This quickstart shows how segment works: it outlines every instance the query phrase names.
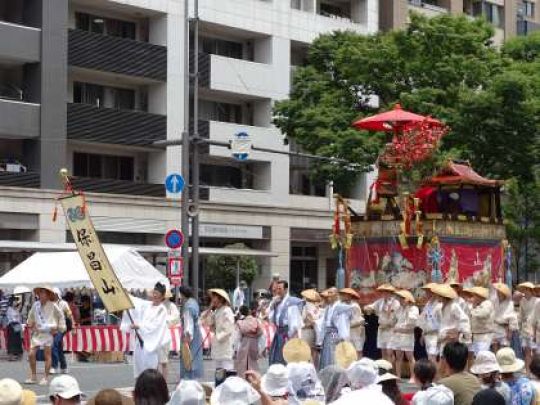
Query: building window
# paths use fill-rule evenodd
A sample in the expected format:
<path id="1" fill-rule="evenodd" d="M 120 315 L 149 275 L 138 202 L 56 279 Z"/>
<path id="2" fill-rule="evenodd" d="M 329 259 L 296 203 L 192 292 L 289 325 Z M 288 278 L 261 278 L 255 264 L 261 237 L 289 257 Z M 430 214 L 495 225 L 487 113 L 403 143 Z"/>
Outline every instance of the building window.
<path id="1" fill-rule="evenodd" d="M 497 27 L 502 28 L 504 24 L 504 12 L 503 7 L 493 4 L 485 2 L 484 5 L 484 15 L 487 21 Z"/>
<path id="2" fill-rule="evenodd" d="M 339 3 L 339 5 L 335 4 L 326 3 L 320 2 L 320 14 L 327 17 L 336 18 L 342 18 L 349 19 L 351 18 L 350 7 L 350 3 Z"/>
<path id="3" fill-rule="evenodd" d="M 131 39 L 136 40 L 136 24 L 132 22 L 115 19 L 107 18 L 89 14 L 75 12 L 76 28 L 78 29 L 99 34 Z"/>
<path id="4" fill-rule="evenodd" d="M 82 177 L 133 181 L 134 177 L 134 157 L 107 155 L 92 154 L 86 153 L 74 152 L 73 157 L 73 172 L 75 177 Z"/>
<path id="5" fill-rule="evenodd" d="M 216 102 L 201 100 L 200 105 L 200 115 L 202 120 L 217 121 L 223 122 L 238 123 L 240 124 L 243 123 L 242 105 L 220 102 Z"/>
<path id="6" fill-rule="evenodd" d="M 238 59 L 243 59 L 243 44 L 241 43 L 226 40 L 213 38 L 203 38 L 202 43 L 202 50 L 204 53 L 218 55 Z"/>
<path id="7" fill-rule="evenodd" d="M 99 85 L 78 82 L 74 82 L 73 93 L 73 99 L 74 103 L 88 104 L 100 107 L 102 106 L 104 99 L 104 87 Z"/>
<path id="8" fill-rule="evenodd" d="M 112 108 L 124 110 L 135 110 L 135 91 L 131 89 L 127 89 L 103 86 L 94 84 L 79 82 L 74 82 L 73 87 L 73 103 L 89 104 L 99 107 Z"/>
<path id="9" fill-rule="evenodd" d="M 527 1 L 523 1 L 522 4 L 523 12 L 524 16 L 530 18 L 534 18 L 535 12 L 535 5 L 533 2 Z"/>
<path id="10" fill-rule="evenodd" d="M 201 184 L 207 186 L 241 189 L 253 189 L 253 174 L 248 164 L 241 167 L 235 166 L 216 165 L 210 164 L 203 164 L 201 167 Z"/>

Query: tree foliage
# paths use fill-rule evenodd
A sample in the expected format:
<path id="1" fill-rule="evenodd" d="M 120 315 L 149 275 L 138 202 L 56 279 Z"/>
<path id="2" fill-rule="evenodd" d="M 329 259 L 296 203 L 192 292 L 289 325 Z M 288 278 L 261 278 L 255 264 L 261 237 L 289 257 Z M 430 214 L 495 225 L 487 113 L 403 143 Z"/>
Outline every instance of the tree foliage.
<path id="1" fill-rule="evenodd" d="M 259 270 L 258 264 L 253 256 L 237 256 L 211 255 L 206 258 L 204 275 L 206 288 L 221 288 L 227 291 L 233 290 L 236 286 L 237 282 L 237 269 L 240 268 L 240 281 L 245 281 L 249 287 L 258 274 Z M 247 248 L 242 244 L 235 244 L 226 247 L 238 249 Z"/>
<path id="2" fill-rule="evenodd" d="M 310 47 L 307 66 L 298 68 L 294 76 L 290 99 L 277 103 L 275 109 L 275 124 L 305 150 L 315 154 L 341 158 L 358 164 L 353 170 L 344 164 L 326 163 L 316 165 L 314 175 L 323 180 L 332 180 L 342 189 L 352 185 L 361 170 L 374 162 L 386 135 L 354 130 L 350 124 L 356 119 L 389 109 L 398 101 L 407 109 L 444 120 L 451 128 L 438 155 L 424 165 L 417 175 L 424 175 L 445 155 L 464 157 L 482 174 L 501 179 L 512 179 L 505 210 L 510 221 L 509 236 L 520 246 L 530 246 L 539 241 L 537 210 L 540 205 L 537 169 L 540 164 L 540 33 L 511 40 L 501 48 L 494 47 L 491 41 L 493 29 L 486 21 L 446 15 L 430 18 L 412 14 L 410 24 L 403 30 L 369 36 L 364 36 L 351 32 L 336 32 L 320 36 Z M 527 220 L 529 225 L 525 231 L 522 226 Z M 527 259 L 529 269 L 534 265 Z M 525 254 L 518 249 L 518 256 Z"/>

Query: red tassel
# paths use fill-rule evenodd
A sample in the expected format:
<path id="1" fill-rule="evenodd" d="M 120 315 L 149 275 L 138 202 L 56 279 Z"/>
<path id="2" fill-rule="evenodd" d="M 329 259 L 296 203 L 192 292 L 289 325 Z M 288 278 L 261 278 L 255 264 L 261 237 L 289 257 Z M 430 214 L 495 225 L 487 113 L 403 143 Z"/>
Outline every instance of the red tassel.
<path id="1" fill-rule="evenodd" d="M 56 203 L 54 208 L 52 220 L 54 222 L 56 222 L 58 213 L 58 209 L 56 205 Z"/>

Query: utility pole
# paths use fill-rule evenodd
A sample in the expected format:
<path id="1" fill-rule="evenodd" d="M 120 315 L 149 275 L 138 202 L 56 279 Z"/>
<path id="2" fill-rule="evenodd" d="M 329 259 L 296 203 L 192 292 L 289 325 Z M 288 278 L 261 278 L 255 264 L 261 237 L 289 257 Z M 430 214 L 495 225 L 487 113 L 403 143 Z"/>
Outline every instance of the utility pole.
<path id="1" fill-rule="evenodd" d="M 199 148 L 198 118 L 199 86 L 199 4 L 198 0 L 194 0 L 194 16 L 193 25 L 194 57 L 193 88 L 193 136 L 191 144 L 193 149 L 192 163 L 193 177 L 193 186 L 192 201 L 194 212 L 192 223 L 192 276 L 195 299 L 199 299 L 199 205 L 200 195 L 199 191 L 200 175 Z"/>
<path id="2" fill-rule="evenodd" d="M 185 236 L 185 242 L 182 246 L 181 251 L 183 261 L 184 275 L 184 279 L 189 281 L 189 227 L 189 218 L 188 211 L 190 203 L 190 137 L 190 110 L 189 106 L 190 102 L 190 50 L 189 41 L 190 31 L 189 8 L 189 1 L 185 0 L 184 3 L 184 68 L 184 126 L 182 134 L 182 176 L 185 182 L 185 188 L 182 193 L 181 210 L 181 228 L 182 232 Z"/>

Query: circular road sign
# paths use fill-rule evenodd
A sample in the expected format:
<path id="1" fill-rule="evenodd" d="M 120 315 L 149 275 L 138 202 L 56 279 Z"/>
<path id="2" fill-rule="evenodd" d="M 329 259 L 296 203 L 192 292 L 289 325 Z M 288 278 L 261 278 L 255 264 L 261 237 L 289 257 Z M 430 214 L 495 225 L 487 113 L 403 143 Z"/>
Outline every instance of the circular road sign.
<path id="1" fill-rule="evenodd" d="M 165 242 L 167 247 L 171 249 L 177 249 L 179 248 L 183 245 L 184 241 L 184 236 L 182 232 L 180 230 L 172 229 L 167 232 L 165 238 Z"/>

